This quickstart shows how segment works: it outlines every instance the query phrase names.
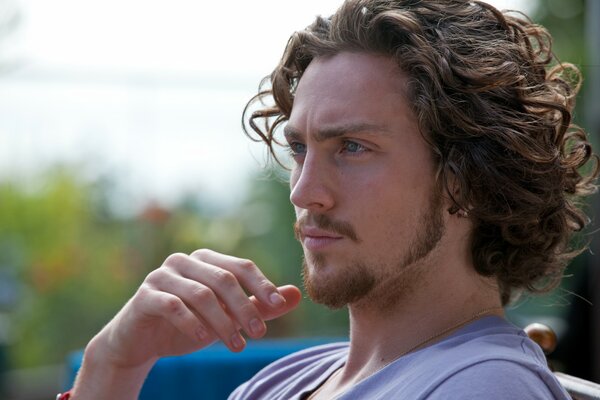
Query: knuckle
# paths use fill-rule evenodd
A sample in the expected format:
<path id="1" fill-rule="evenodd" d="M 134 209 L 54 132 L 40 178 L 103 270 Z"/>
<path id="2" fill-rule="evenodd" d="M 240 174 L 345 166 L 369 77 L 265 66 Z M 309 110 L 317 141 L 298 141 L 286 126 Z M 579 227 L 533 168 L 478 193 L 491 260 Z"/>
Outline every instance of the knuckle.
<path id="1" fill-rule="evenodd" d="M 136 294 L 134 298 L 134 300 L 140 301 L 144 301 L 150 297 L 152 293 L 152 289 L 145 283 L 142 283 L 142 284 L 138 289 Z"/>
<path id="2" fill-rule="evenodd" d="M 236 285 L 237 284 L 237 280 L 233 273 L 230 272 L 225 270 L 219 269 L 214 271 L 214 273 L 217 284 L 226 288 L 230 288 Z"/>
<path id="3" fill-rule="evenodd" d="M 169 313 L 179 315 L 182 313 L 182 309 L 184 306 L 182 300 L 177 297 L 173 296 L 168 296 L 170 297 L 165 297 L 162 302 L 162 306 L 165 311 Z"/>
<path id="4" fill-rule="evenodd" d="M 198 249 L 191 253 L 191 256 L 200 260 L 203 260 L 207 258 L 212 252 L 211 250 L 203 248 L 204 249 Z"/>
<path id="5" fill-rule="evenodd" d="M 152 291 L 152 288 L 145 282 L 143 282 L 138 289 L 138 291 L 137 291 L 139 296 L 143 296 L 145 297 L 150 295 Z"/>
<path id="6" fill-rule="evenodd" d="M 241 259 L 238 261 L 238 265 L 241 270 L 247 273 L 253 273 L 260 272 L 258 268 L 254 262 L 248 259 Z"/>
<path id="7" fill-rule="evenodd" d="M 205 287 L 196 287 L 191 294 L 193 301 L 198 304 L 202 303 L 206 303 L 212 301 L 216 298 L 213 292 L 209 289 Z"/>
<path id="8" fill-rule="evenodd" d="M 146 276 L 145 283 L 152 285 L 154 285 L 162 280 L 164 276 L 165 275 L 163 270 L 157 269 L 152 271 Z"/>
<path id="9" fill-rule="evenodd" d="M 175 267 L 180 266 L 187 262 L 188 256 L 182 253 L 175 253 L 168 256 L 163 264 L 163 266 L 170 266 Z"/>

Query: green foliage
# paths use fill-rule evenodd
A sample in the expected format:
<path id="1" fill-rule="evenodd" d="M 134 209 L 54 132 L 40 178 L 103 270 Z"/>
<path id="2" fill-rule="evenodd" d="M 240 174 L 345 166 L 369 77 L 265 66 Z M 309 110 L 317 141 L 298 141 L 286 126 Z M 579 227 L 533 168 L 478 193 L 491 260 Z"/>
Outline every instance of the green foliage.
<path id="1" fill-rule="evenodd" d="M 294 216 L 288 200 L 289 190 L 280 181 L 257 179 L 246 202 L 239 210 L 223 216 L 210 215 L 195 201 L 186 198 L 172 210 L 149 204 L 136 216 L 122 217 L 110 210 L 111 186 L 101 182 L 86 182 L 76 174 L 77 168 L 58 168 L 43 175 L 36 184 L 13 181 L 0 183 L 0 269 L 4 273 L 15 277 L 21 288 L 15 308 L 11 311 L 12 333 L 9 345 L 13 367 L 24 367 L 63 361 L 67 352 L 84 347 L 89 340 L 118 310 L 134 292 L 147 274 L 159 266 L 168 255 L 174 252 L 189 252 L 204 247 L 254 260 L 276 284 L 300 284 L 301 249 L 293 237 L 292 228 Z M 333 313 L 304 300 L 299 310 L 271 324 L 270 336 L 345 334 L 346 313 Z"/>
<path id="2" fill-rule="evenodd" d="M 596 0 L 537 0 L 537 8 L 532 16 L 533 20 L 546 28 L 552 36 L 553 51 L 561 63 L 567 62 L 574 64 L 581 70 L 584 79 L 582 88 L 577 98 L 577 106 L 573 121 L 587 130 L 593 145 L 597 153 L 598 143 L 597 132 L 590 131 L 591 127 L 587 126 L 590 116 L 584 115 L 587 85 L 585 77 L 591 72 L 587 60 L 589 56 L 586 52 L 585 23 L 584 19 L 585 15 L 586 2 Z M 584 252 L 572 261 L 567 269 L 560 287 L 547 295 L 539 296 L 525 296 L 514 306 L 508 310 L 509 317 L 517 323 L 523 326 L 533 321 L 539 322 L 545 318 L 556 319 L 562 319 L 566 318 L 572 304 L 576 302 L 589 302 L 589 299 L 581 298 L 576 292 L 585 278 L 586 258 L 593 256 L 588 252 Z M 587 243 L 593 238 L 587 229 L 585 232 L 575 237 L 575 241 Z M 587 201 L 586 213 L 592 212 L 594 202 L 598 202 L 597 195 Z M 583 170 L 588 169 L 592 166 L 588 164 Z"/>
<path id="3" fill-rule="evenodd" d="M 294 214 L 289 202 L 289 190 L 283 182 L 274 179 L 256 178 L 243 206 L 227 215 L 214 216 L 195 200 L 188 198 L 172 209 L 165 209 L 157 205 L 149 205 L 137 215 L 126 217 L 113 212 L 110 202 L 112 197 L 111 186 L 104 181 L 86 182 L 76 173 L 81 169 L 76 167 L 56 168 L 43 175 L 35 183 L 13 180 L 0 183 L 0 271 L 6 276 L 14 276 L 20 288 L 17 304 L 11 312 L 12 333 L 9 345 L 13 366 L 22 367 L 63 361 L 69 351 L 83 347 L 88 341 L 134 292 L 147 273 L 159 266 L 167 255 L 173 252 L 189 252 L 204 247 L 251 259 L 277 284 L 301 284 L 302 250 L 293 237 Z M 346 312 L 332 312 L 304 300 L 298 311 L 271 323 L 269 333 L 276 336 L 327 335 L 346 335 L 347 317 Z M 547 26 L 555 38 L 555 49 L 561 59 L 580 64 L 584 61 L 582 12 L 572 13 L 567 21 L 564 14 L 556 14 L 557 0 L 542 1 L 536 20 Z"/>
<path id="4" fill-rule="evenodd" d="M 125 268 L 123 261 L 130 257 L 124 238 L 123 224 L 99 219 L 90 201 L 95 188 L 84 183 L 66 169 L 57 169 L 45 175 L 35 187 L 25 187 L 17 182 L 6 182 L 0 185 L 0 247 L 9 250 L 0 254 L 0 267 L 13 275 L 22 283 L 17 305 L 13 313 L 12 352 L 16 364 L 22 366 L 38 364 L 43 360 L 54 361 L 61 359 L 67 350 L 83 345 L 89 336 L 90 330 L 97 330 L 130 291 L 134 277 L 131 268 Z"/>
<path id="5" fill-rule="evenodd" d="M 73 170 L 64 168 L 53 170 L 41 177 L 36 184 L 27 186 L 15 181 L 0 184 L 0 248 L 8 250 L 0 254 L 0 268 L 17 278 L 22 288 L 13 315 L 10 348 L 15 366 L 26 366 L 61 361 L 68 351 L 84 346 L 94 333 L 100 329 L 134 291 L 148 271 L 159 265 L 162 259 L 178 242 L 171 239 L 173 231 L 177 229 L 173 221 L 183 221 L 190 225 L 185 218 L 185 210 L 175 213 L 151 207 L 136 218 L 121 218 L 111 213 L 104 199 L 111 198 L 105 186 L 82 181 Z M 174 236 L 184 242 L 188 236 Z"/>
<path id="6" fill-rule="evenodd" d="M 538 6 L 533 19 L 538 23 L 547 28 L 553 37 L 553 49 L 561 61 L 573 63 L 581 67 L 585 60 L 585 40 L 583 40 L 585 27 L 583 19 L 585 8 L 585 0 L 572 0 L 568 1 L 560 0 L 538 0 Z"/>

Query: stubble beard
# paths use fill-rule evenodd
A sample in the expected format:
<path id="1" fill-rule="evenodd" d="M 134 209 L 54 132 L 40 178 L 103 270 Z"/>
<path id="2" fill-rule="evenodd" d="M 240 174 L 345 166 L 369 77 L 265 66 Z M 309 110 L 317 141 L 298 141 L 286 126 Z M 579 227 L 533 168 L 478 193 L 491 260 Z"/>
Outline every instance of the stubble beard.
<path id="1" fill-rule="evenodd" d="M 399 301 L 417 288 L 424 272 L 420 264 L 436 247 L 445 233 L 445 227 L 443 219 L 442 196 L 436 190 L 431 199 L 429 206 L 423 213 L 419 221 L 419 227 L 416 231 L 406 253 L 396 262 L 392 261 L 387 265 L 378 265 L 370 264 L 362 260 L 353 261 L 344 266 L 336 267 L 340 270 L 333 276 L 326 278 L 310 272 L 311 268 L 316 271 L 325 267 L 327 261 L 325 256 L 321 254 L 305 254 L 302 273 L 305 290 L 311 300 L 332 309 L 338 309 L 350 304 L 367 304 L 375 307 L 382 311 L 393 307 Z"/>

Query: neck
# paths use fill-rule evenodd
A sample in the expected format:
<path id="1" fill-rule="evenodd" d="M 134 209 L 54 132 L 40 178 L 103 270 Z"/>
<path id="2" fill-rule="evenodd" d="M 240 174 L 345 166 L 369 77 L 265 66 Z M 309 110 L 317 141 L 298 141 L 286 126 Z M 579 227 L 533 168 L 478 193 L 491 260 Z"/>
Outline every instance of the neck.
<path id="1" fill-rule="evenodd" d="M 419 282 L 408 289 L 393 303 L 381 293 L 390 293 L 389 286 L 394 284 L 380 285 L 370 298 L 349 306 L 350 318 L 350 348 L 348 360 L 340 377 L 341 382 L 354 383 L 376 372 L 403 355 L 433 344 L 479 318 L 492 315 L 503 316 L 497 289 L 492 283 L 477 275 L 472 267 L 463 269 L 467 274 L 456 274 L 457 268 L 448 268 L 447 262 L 442 268 L 431 265 L 415 266 L 430 271 L 429 276 L 419 276 Z"/>
<path id="2" fill-rule="evenodd" d="M 493 278 L 485 278 L 476 273 L 471 256 L 469 235 L 472 230 L 468 220 L 447 218 L 446 233 L 436 248 L 420 261 L 406 266 L 400 271 L 391 269 L 388 276 L 380 280 L 367 296 L 358 302 L 349 305 L 350 321 L 350 345 L 348 357 L 342 369 L 327 381 L 315 398 L 333 398 L 406 354 L 434 344 L 477 319 L 492 315 L 503 316 L 498 286 Z"/>

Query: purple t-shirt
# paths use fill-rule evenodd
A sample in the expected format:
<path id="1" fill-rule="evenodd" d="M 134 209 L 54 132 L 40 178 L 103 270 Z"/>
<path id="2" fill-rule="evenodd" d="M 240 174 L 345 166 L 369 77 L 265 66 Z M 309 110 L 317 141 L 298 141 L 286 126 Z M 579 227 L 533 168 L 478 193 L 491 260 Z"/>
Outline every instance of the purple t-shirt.
<path id="1" fill-rule="evenodd" d="M 571 399 L 547 367 L 544 355 L 538 345 L 531 341 L 523 331 L 499 317 L 486 317 L 471 323 L 437 343 L 401 357 L 379 371 L 355 385 L 337 398 L 341 400 L 360 399 L 378 400 L 399 399 L 459 400 L 482 399 L 490 400 L 505 399 Z M 335 371 L 345 364 L 348 353 L 348 343 L 335 343 L 310 348 L 285 357 L 264 368 L 250 380 L 239 387 L 230 395 L 229 400 L 269 399 L 300 400 L 314 390 Z"/>

